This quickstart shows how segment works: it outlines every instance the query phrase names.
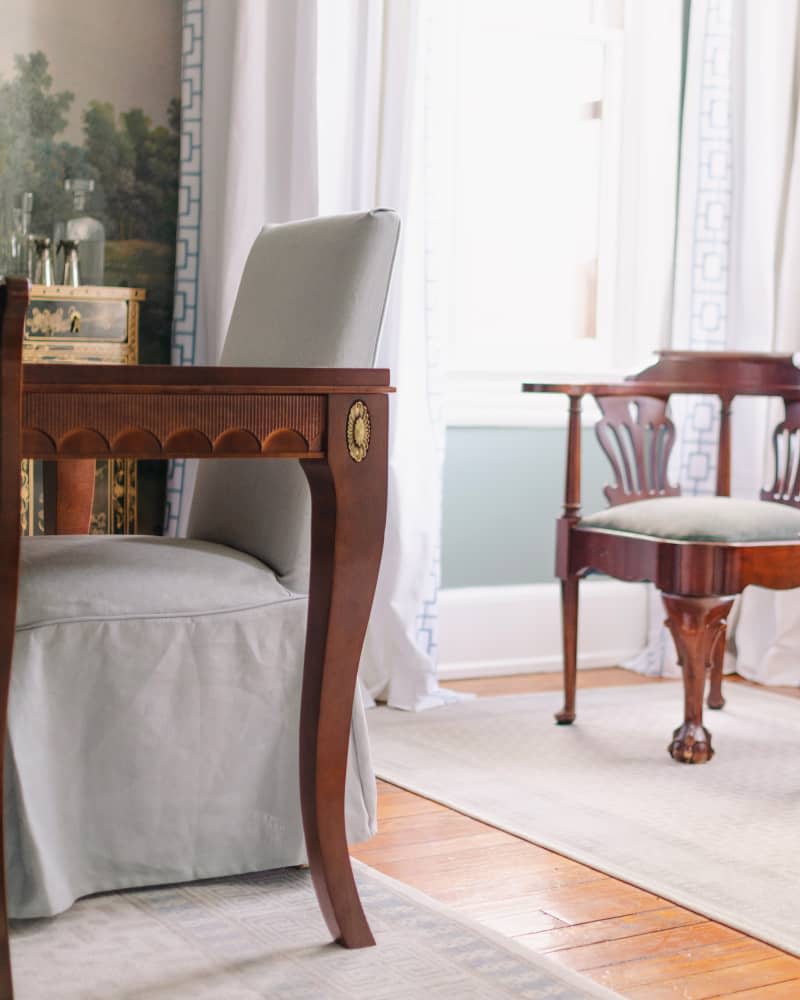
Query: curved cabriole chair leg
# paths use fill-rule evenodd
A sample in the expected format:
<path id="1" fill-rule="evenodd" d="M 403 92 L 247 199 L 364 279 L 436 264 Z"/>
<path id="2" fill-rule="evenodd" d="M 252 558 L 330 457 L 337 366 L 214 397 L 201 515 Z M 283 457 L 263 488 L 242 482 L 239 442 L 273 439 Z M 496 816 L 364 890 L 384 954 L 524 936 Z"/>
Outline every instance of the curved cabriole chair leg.
<path id="1" fill-rule="evenodd" d="M 579 577 L 571 576 L 561 581 L 563 661 L 564 706 L 561 711 L 555 714 L 555 719 L 559 725 L 571 724 L 575 718 L 577 659 L 577 639 L 579 596 Z"/>
<path id="2" fill-rule="evenodd" d="M 387 400 L 371 396 L 356 402 L 345 397 L 329 397 L 328 461 L 301 461 L 310 487 L 314 507 L 308 623 L 301 712 L 300 751 L 301 803 L 310 871 L 321 909 L 333 937 L 345 947 L 358 948 L 375 944 L 358 895 L 348 852 L 345 827 L 345 781 L 351 719 L 359 660 L 378 576 L 385 524 L 387 468 Z M 356 461 L 347 450 L 345 430 L 351 409 L 357 402 L 368 407 L 371 425 L 366 454 Z"/>
<path id="3" fill-rule="evenodd" d="M 672 633 L 683 673 L 684 691 L 684 722 L 674 732 L 668 751 L 674 760 L 684 763 L 705 763 L 713 757 L 710 732 L 703 726 L 703 703 L 706 673 L 711 664 L 715 646 L 724 632 L 726 618 L 733 603 L 733 597 L 689 597 L 661 594 L 668 617 L 666 623 Z"/>

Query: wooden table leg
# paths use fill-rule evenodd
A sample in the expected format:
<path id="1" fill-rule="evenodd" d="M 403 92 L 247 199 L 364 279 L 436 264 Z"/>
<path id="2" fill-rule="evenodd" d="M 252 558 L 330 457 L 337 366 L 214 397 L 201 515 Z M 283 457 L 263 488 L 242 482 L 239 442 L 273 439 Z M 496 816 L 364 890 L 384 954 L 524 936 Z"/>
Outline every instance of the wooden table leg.
<path id="1" fill-rule="evenodd" d="M 43 477 L 45 529 L 46 534 L 89 534 L 94 494 L 96 463 L 94 459 L 71 459 L 56 461 L 47 461 L 43 463 L 44 472 Z"/>
<path id="2" fill-rule="evenodd" d="M 350 864 L 345 828 L 345 780 L 353 703 L 359 661 L 376 585 L 382 551 L 386 516 L 388 403 L 386 396 L 364 396 L 359 401 L 347 396 L 329 396 L 327 461 L 302 461 L 312 494 L 312 543 L 308 622 L 300 726 L 300 777 L 302 810 L 309 866 L 322 913 L 334 938 L 345 947 L 356 948 L 375 944 L 361 905 Z M 360 405 L 367 408 L 366 419 Z"/>

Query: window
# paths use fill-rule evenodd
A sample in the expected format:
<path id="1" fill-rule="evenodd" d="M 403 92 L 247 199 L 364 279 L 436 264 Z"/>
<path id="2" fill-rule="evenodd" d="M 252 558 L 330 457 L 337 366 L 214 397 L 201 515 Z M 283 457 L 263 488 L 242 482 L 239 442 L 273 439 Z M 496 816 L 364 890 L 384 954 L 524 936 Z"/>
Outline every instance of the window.
<path id="1" fill-rule="evenodd" d="M 440 127 L 429 129 L 428 150 L 452 238 L 449 267 L 450 309 L 447 350 L 449 423 L 530 422 L 532 400 L 518 398 L 521 378 L 607 374 L 632 362 L 630 324 L 637 322 L 638 282 L 636 254 L 644 249 L 639 234 L 651 210 L 640 212 L 639 198 L 653 195 L 650 173 L 666 170 L 671 180 L 657 192 L 661 207 L 659 268 L 668 270 L 671 261 L 680 77 L 680 0 L 648 4 L 609 0 L 457 0 L 433 13 L 427 53 L 429 116 Z M 666 100 L 674 119 L 663 123 L 664 148 L 641 150 L 640 117 L 660 113 Z M 656 89 L 645 85 L 655 70 L 644 51 L 646 46 L 666 48 L 671 71 Z M 661 331 L 653 328 L 649 346 L 655 346 Z M 663 37 L 663 20 L 669 20 L 671 35 Z M 449 121 L 436 107 L 449 107 Z"/>

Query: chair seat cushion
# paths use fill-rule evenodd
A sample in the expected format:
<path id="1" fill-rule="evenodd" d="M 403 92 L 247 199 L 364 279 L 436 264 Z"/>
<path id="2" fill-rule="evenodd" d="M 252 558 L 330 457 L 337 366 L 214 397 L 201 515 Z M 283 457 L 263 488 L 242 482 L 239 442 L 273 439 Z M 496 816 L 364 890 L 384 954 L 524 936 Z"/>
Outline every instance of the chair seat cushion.
<path id="1" fill-rule="evenodd" d="M 45 536 L 23 539 L 20 561 L 20 588 L 17 619 L 17 629 L 67 622 L 215 615 L 264 606 L 298 597 L 280 584 L 272 570 L 256 558 L 226 546 L 203 541 L 142 536 L 116 537 L 88 535 L 84 536 Z"/>
<path id="2" fill-rule="evenodd" d="M 628 503 L 612 507 L 586 517 L 579 522 L 579 527 L 605 530 L 677 541 L 745 543 L 762 542 L 800 541 L 800 510 L 779 503 L 723 497 L 662 497 Z"/>

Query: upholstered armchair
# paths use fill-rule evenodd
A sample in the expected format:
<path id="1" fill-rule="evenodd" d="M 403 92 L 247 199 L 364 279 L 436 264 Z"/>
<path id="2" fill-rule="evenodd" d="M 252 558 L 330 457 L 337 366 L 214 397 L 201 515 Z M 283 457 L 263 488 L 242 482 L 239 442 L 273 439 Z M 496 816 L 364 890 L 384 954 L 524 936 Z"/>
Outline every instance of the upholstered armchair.
<path id="1" fill-rule="evenodd" d="M 720 710 L 724 704 L 721 687 L 726 622 L 735 596 L 751 584 L 774 589 L 800 587 L 800 373 L 789 355 L 770 355 L 664 351 L 655 365 L 617 384 L 525 384 L 524 391 L 565 393 L 569 398 L 568 450 L 564 510 L 557 523 L 556 575 L 561 580 L 565 701 L 555 720 L 565 726 L 575 721 L 579 580 L 593 570 L 625 581 L 651 581 L 661 591 L 668 626 L 674 638 L 684 682 L 684 722 L 674 731 L 667 750 L 677 762 L 702 763 L 712 758 L 711 734 L 702 721 L 706 677 L 710 675 L 708 707 Z M 681 393 L 716 395 L 720 404 L 716 497 L 682 497 L 680 487 L 669 482 L 668 465 L 676 431 L 667 411 L 670 397 Z M 741 395 L 782 397 L 786 415 L 773 431 L 774 475 L 771 486 L 761 490 L 759 501 L 730 498 L 731 402 Z M 588 394 L 596 400 L 602 415 L 596 426 L 597 438 L 610 463 L 614 480 L 605 490 L 608 509 L 581 517 L 580 474 L 581 399 Z"/>
<path id="2" fill-rule="evenodd" d="M 308 482 L 296 461 L 210 460 L 200 463 L 187 538 L 47 536 L 23 539 L 16 637 L 9 705 L 9 745 L 6 776 L 6 855 L 9 913 L 18 918 L 56 915 L 85 893 L 197 879 L 298 864 L 306 860 L 298 785 L 298 733 L 305 638 L 310 536 Z M 400 225 L 393 212 L 379 211 L 267 227 L 257 239 L 248 258 L 224 348 L 221 364 L 242 366 L 373 367 Z M 349 838 L 362 841 L 375 830 L 375 791 L 362 706 L 357 697 L 353 710 L 346 799 Z"/>

